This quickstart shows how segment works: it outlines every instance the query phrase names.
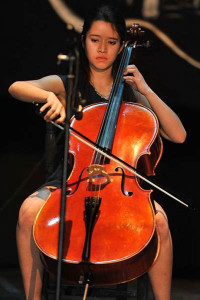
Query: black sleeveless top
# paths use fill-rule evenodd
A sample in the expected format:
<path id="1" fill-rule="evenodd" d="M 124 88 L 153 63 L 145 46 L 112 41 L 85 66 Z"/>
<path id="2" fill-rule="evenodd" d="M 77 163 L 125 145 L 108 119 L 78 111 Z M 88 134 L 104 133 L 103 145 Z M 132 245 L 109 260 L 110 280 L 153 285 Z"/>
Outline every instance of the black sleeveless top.
<path id="1" fill-rule="evenodd" d="M 49 186 L 61 187 L 62 183 L 62 177 L 63 161 L 62 157 L 61 157 L 59 163 L 57 168 L 56 169 L 43 185 L 40 187 Z M 84 98 L 85 98 L 86 102 L 82 105 L 85 106 L 96 103 L 103 102 L 108 102 L 108 100 L 107 100 L 98 94 L 94 87 L 90 84 L 89 83 L 87 90 L 87 92 Z M 65 75 L 58 75 L 61 79 L 62 80 L 66 91 L 67 91 L 67 76 Z M 128 99 L 129 102 L 135 102 L 135 99 L 133 91 L 132 93 L 132 97 L 129 96 Z M 61 149 L 60 148 L 61 155 L 59 156 L 62 156 L 62 154 L 64 150 L 62 146 L 62 152 Z M 129 85 L 125 83 L 128 90 L 129 86 Z"/>

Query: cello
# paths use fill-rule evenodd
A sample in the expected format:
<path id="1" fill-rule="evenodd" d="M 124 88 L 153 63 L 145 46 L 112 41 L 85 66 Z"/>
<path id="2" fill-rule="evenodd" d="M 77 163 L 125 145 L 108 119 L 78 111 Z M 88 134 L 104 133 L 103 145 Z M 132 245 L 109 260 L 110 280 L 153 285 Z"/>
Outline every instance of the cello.
<path id="1" fill-rule="evenodd" d="M 81 278 L 86 278 L 90 285 L 104 285 L 115 284 L 129 281 L 147 272 L 158 256 L 159 248 L 159 238 L 155 229 L 154 208 L 151 199 L 151 191 L 142 189 L 139 179 L 128 171 L 124 169 L 116 162 L 97 151 L 91 150 L 71 135 L 69 152 L 73 157 L 73 165 L 71 173 L 67 181 L 67 190 L 63 260 L 64 264 L 63 273 L 65 281 L 71 284 L 77 284 Z M 82 133 L 87 132 L 87 137 L 95 142 L 98 146 L 131 165 L 145 171 L 147 175 L 152 175 L 162 153 L 162 143 L 158 133 L 158 121 L 155 115 L 150 109 L 138 104 L 122 102 L 123 81 L 122 77 L 124 70 L 128 64 L 133 50 L 136 46 L 137 42 L 128 41 L 124 48 L 121 63 L 109 99 L 109 103 L 100 103 L 88 106 L 83 109 L 83 119 L 78 122 L 72 117 L 71 126 L 74 130 Z M 59 230 L 59 221 L 61 188 L 52 191 L 49 198 L 39 212 L 34 223 L 33 233 L 35 242 L 42 254 L 42 259 L 46 269 L 54 274 L 57 262 L 57 250 Z M 132 28 L 133 34 L 138 30 L 138 26 Z"/>

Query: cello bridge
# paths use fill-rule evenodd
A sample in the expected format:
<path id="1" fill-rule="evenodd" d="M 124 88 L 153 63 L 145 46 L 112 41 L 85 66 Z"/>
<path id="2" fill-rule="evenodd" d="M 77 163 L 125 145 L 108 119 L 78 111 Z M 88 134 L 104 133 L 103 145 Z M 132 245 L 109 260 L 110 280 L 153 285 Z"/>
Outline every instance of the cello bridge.
<path id="1" fill-rule="evenodd" d="M 99 179 L 106 179 L 106 182 L 103 183 L 106 184 L 112 182 L 113 180 L 109 175 L 107 172 L 105 167 L 101 165 L 95 164 L 94 164 L 88 167 L 88 171 L 89 175 L 88 176 L 88 180 L 86 180 L 90 183 L 95 184 L 96 180 L 100 184 Z"/>

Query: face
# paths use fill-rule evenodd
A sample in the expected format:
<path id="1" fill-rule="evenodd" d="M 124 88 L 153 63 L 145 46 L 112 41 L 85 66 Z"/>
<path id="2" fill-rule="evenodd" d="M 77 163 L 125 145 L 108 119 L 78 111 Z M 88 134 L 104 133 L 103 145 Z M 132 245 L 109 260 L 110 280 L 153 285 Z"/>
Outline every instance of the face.
<path id="1" fill-rule="evenodd" d="M 110 23 L 98 20 L 92 23 L 90 29 L 87 33 L 85 43 L 85 49 L 87 57 L 89 62 L 90 68 L 96 71 L 102 72 L 109 69 L 111 70 L 114 62 L 117 56 L 120 52 L 122 48 L 119 35 L 112 25 Z"/>

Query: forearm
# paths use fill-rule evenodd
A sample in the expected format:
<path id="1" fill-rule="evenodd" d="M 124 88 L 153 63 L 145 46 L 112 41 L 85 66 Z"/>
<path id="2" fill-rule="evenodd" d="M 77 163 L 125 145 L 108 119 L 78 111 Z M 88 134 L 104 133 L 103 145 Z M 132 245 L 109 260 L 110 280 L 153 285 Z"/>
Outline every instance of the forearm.
<path id="1" fill-rule="evenodd" d="M 148 107 L 151 107 L 157 116 L 160 123 L 161 130 L 160 131 L 163 136 L 168 139 L 172 141 L 177 143 L 181 143 L 185 141 L 186 136 L 186 132 L 180 120 L 176 114 L 171 110 L 169 106 L 164 103 L 151 89 L 145 81 L 142 75 L 139 71 L 135 65 L 128 65 L 124 73 L 124 78 L 127 83 L 129 83 L 132 88 L 136 91 L 136 98 L 138 102 Z"/>
<path id="2" fill-rule="evenodd" d="M 51 92 L 40 88 L 32 84 L 31 82 L 27 81 L 18 81 L 14 83 L 9 87 L 9 93 L 15 98 L 19 100 L 27 102 L 31 102 L 35 101 L 36 102 L 45 103 L 46 101 L 46 100 Z"/>
<path id="3" fill-rule="evenodd" d="M 181 121 L 174 111 L 165 103 L 151 90 L 144 95 L 148 101 L 153 110 L 157 116 L 159 120 L 161 129 L 161 131 L 166 138 L 174 142 L 181 143 L 185 141 L 186 136 L 186 132 Z"/>

